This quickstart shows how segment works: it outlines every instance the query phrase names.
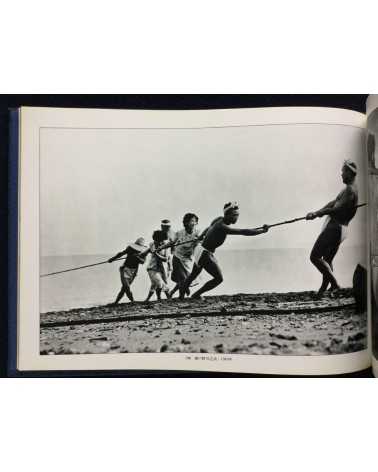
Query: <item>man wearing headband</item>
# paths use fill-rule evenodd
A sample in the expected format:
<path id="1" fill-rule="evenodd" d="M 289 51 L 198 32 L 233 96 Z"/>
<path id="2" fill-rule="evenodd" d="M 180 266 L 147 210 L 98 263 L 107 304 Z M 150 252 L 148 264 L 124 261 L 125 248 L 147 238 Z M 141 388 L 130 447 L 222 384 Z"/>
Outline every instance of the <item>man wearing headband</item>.
<path id="1" fill-rule="evenodd" d="M 342 180 L 346 187 L 337 195 L 336 199 L 330 202 L 318 211 L 309 213 L 306 217 L 309 221 L 318 217 L 327 216 L 320 234 L 315 243 L 310 256 L 311 261 L 323 276 L 322 284 L 318 292 L 321 296 L 330 284 L 330 290 L 335 290 L 340 288 L 338 283 L 333 273 L 333 260 L 338 250 L 341 243 L 346 237 L 347 226 L 356 214 L 358 201 L 358 190 L 355 181 L 357 173 L 357 167 L 355 163 L 346 159 L 342 168 Z"/>
<path id="2" fill-rule="evenodd" d="M 269 228 L 266 224 L 261 229 L 243 229 L 231 228 L 230 225 L 235 224 L 239 217 L 239 208 L 237 202 L 231 202 L 224 205 L 224 216 L 216 218 L 211 224 L 200 236 L 201 244 L 196 247 L 194 253 L 194 265 L 191 273 L 184 283 L 180 299 L 184 298 L 186 291 L 201 272 L 203 268 L 213 277 L 210 281 L 206 282 L 199 290 L 192 295 L 192 298 L 201 298 L 202 294 L 211 290 L 223 282 L 223 275 L 214 254 L 216 249 L 222 245 L 226 239 L 227 235 L 234 235 L 255 236 L 267 232 Z"/>

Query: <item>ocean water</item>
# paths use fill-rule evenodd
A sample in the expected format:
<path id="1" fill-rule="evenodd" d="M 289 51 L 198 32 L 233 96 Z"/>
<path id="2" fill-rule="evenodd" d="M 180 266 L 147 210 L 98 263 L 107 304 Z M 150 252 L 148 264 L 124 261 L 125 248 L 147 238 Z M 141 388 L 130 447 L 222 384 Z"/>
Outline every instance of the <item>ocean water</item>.
<path id="1" fill-rule="evenodd" d="M 214 295 L 244 293 L 279 292 L 317 290 L 321 282 L 321 276 L 309 261 L 309 249 L 266 249 L 262 250 L 224 250 L 216 253 L 224 275 L 224 282 L 210 293 Z M 82 307 L 88 307 L 106 304 L 114 300 L 121 286 L 119 272 L 120 262 L 113 263 L 42 278 L 40 280 L 40 313 L 51 311 Z M 358 262 L 366 266 L 364 247 L 352 248 L 341 248 L 334 261 L 334 271 L 342 287 L 352 287 L 353 272 Z M 65 256 L 41 257 L 40 273 L 43 274 L 95 263 L 107 260 L 111 255 L 78 256 Z M 135 299 L 142 300 L 146 297 L 150 285 L 145 266 L 140 266 L 138 275 L 132 286 Z M 198 280 L 202 284 L 210 277 L 203 271 Z"/>

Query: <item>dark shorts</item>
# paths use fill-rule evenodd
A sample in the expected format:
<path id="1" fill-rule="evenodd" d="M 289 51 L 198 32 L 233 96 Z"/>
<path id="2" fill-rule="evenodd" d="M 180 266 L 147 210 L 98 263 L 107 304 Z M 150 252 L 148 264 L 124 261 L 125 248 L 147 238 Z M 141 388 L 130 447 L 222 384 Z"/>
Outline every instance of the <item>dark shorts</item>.
<path id="1" fill-rule="evenodd" d="M 138 271 L 138 268 L 130 268 L 126 266 L 123 266 L 119 268 L 120 271 L 121 281 L 123 285 L 125 281 L 129 286 L 133 283 Z"/>
<path id="2" fill-rule="evenodd" d="M 317 239 L 314 245 L 311 253 L 311 257 L 318 259 L 322 258 L 327 261 L 332 261 L 336 254 L 339 248 L 341 242 L 342 232 L 342 227 L 338 222 L 330 221 L 326 227 L 321 233 Z"/>

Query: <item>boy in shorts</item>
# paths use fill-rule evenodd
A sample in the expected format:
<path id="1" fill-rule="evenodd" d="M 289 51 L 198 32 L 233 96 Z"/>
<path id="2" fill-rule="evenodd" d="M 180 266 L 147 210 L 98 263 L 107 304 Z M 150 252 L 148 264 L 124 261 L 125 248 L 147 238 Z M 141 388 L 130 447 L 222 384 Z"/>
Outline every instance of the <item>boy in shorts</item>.
<path id="1" fill-rule="evenodd" d="M 147 297 L 145 301 L 148 302 L 156 291 L 157 300 L 161 300 L 161 293 L 164 292 L 167 298 L 170 298 L 169 288 L 167 282 L 167 273 L 168 269 L 167 266 L 169 259 L 169 248 L 165 247 L 169 241 L 165 233 L 159 229 L 153 232 L 153 240 L 148 251 L 151 253 L 150 261 L 147 267 L 147 271 L 151 281 L 151 286 Z"/>
<path id="2" fill-rule="evenodd" d="M 125 250 L 117 254 L 108 260 L 109 264 L 125 255 L 127 256 L 123 264 L 120 268 L 120 275 L 122 287 L 113 305 L 117 305 L 125 294 L 126 294 L 130 301 L 133 302 L 134 298 L 130 288 L 138 272 L 139 265 L 144 263 L 145 261 L 147 246 L 143 237 L 136 239 L 135 243 L 128 245 Z"/>

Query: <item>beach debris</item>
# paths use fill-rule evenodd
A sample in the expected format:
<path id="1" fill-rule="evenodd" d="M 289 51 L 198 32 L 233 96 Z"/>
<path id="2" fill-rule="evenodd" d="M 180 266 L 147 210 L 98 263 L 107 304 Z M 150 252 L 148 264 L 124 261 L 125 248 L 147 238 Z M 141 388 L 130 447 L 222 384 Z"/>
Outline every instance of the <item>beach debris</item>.
<path id="1" fill-rule="evenodd" d="M 263 297 L 272 301 L 270 294 L 240 295 L 239 303 L 236 296 L 207 297 L 206 302 L 187 304 L 168 305 L 151 303 L 152 311 L 148 310 L 141 304 L 129 308 L 128 319 L 122 319 L 123 306 L 118 311 L 122 318 L 110 316 L 117 311 L 112 309 L 106 315 L 103 307 L 56 312 L 42 315 L 40 354 L 45 355 L 124 352 L 161 352 L 162 347 L 167 345 L 167 352 L 219 353 L 242 352 L 253 354 L 280 354 L 291 355 L 334 354 L 353 352 L 366 348 L 365 315 L 356 315 L 352 289 L 342 289 L 342 297 L 331 300 L 327 294 L 320 302 L 311 300 L 310 293 L 274 294 L 281 302 L 291 302 L 285 307 L 286 313 L 282 316 L 274 310 L 266 310 L 266 304 L 260 303 Z M 265 312 L 247 312 L 252 300 Z M 61 326 L 48 326 L 48 323 L 62 322 Z M 307 312 L 316 308 L 324 310 L 317 312 Z M 228 312 L 220 313 L 223 305 Z M 137 317 L 131 320 L 129 314 Z M 190 340 L 190 344 L 185 344 L 185 340 Z M 249 306 L 243 305 L 248 300 Z M 85 310 L 86 319 L 82 315 Z"/>
<path id="2" fill-rule="evenodd" d="M 230 352 L 233 353 L 248 352 L 248 348 L 247 347 L 242 345 L 239 345 L 232 348 Z"/>
<path id="3" fill-rule="evenodd" d="M 366 334 L 362 332 L 359 332 L 355 334 L 347 337 L 349 342 L 358 341 L 366 338 Z"/>
<path id="4" fill-rule="evenodd" d="M 143 308 L 146 309 L 153 309 L 154 307 L 153 303 L 149 302 L 145 302 L 144 304 L 143 302 Z"/>
<path id="5" fill-rule="evenodd" d="M 104 353 L 108 352 L 111 348 L 111 344 L 109 342 L 105 341 L 99 341 L 101 342 L 97 342 L 96 347 L 96 353 Z"/>
<path id="6" fill-rule="evenodd" d="M 179 352 L 181 353 L 185 351 L 185 347 L 182 345 L 176 345 L 172 347 L 173 352 Z"/>
<path id="7" fill-rule="evenodd" d="M 141 350 L 139 352 L 149 353 L 150 352 L 155 352 L 151 347 L 147 346 L 146 346 Z"/>
<path id="8" fill-rule="evenodd" d="M 285 335 L 281 334 L 269 333 L 269 336 L 274 337 L 278 339 L 287 340 L 292 341 L 297 340 L 297 337 L 293 335 Z"/>
<path id="9" fill-rule="evenodd" d="M 312 348 L 317 346 L 318 342 L 319 341 L 305 341 L 303 344 L 305 347 Z"/>

